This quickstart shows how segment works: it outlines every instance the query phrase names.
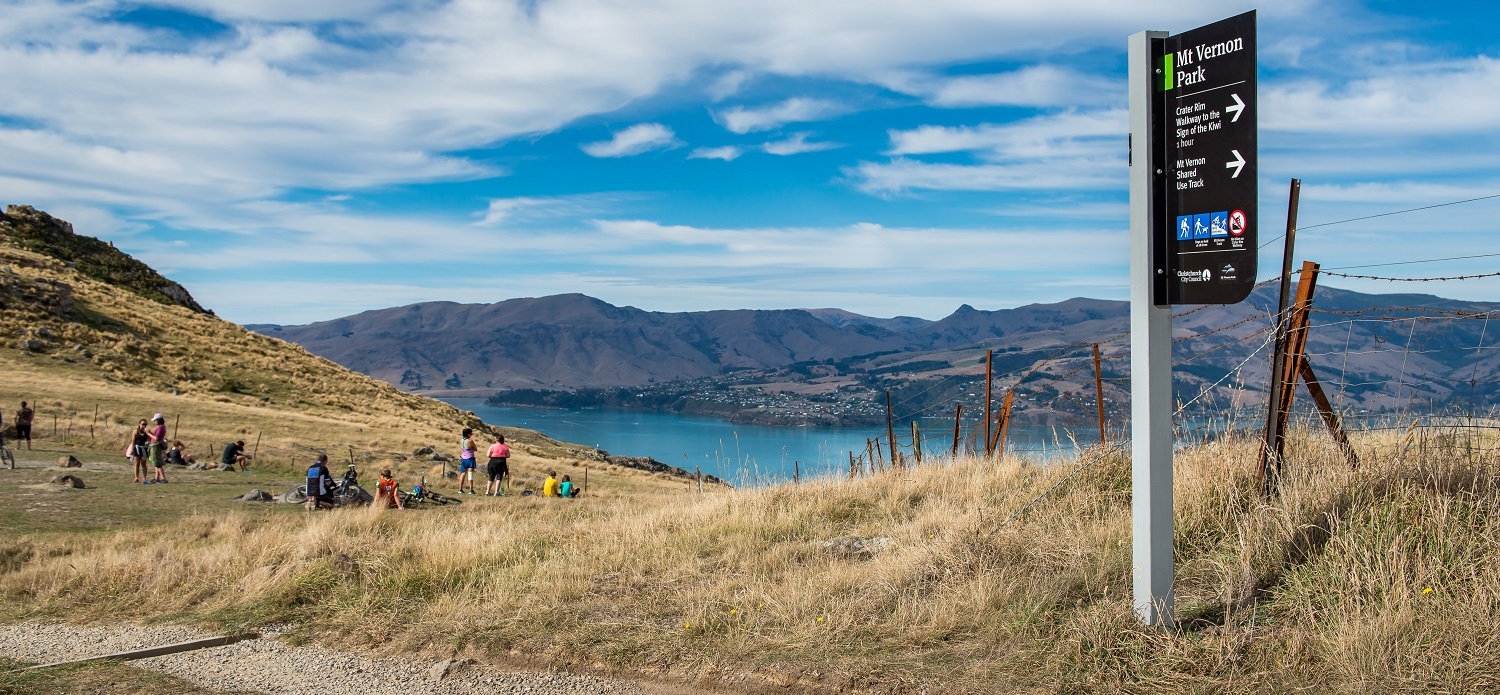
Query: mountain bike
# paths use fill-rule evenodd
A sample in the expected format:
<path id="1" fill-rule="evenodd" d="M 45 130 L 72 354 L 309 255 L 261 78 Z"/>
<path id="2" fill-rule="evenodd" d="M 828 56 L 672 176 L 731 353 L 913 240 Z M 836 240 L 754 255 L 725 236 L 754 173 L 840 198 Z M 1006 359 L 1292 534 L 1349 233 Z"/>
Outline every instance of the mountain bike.
<path id="1" fill-rule="evenodd" d="M 352 464 L 348 470 L 339 480 L 335 481 L 329 492 L 329 496 L 337 507 L 353 505 L 369 505 L 373 500 L 373 496 L 357 484 L 357 471 Z M 291 489 L 282 496 L 283 501 L 290 504 L 301 504 L 307 500 L 307 485 L 304 484 Z"/>
<path id="2" fill-rule="evenodd" d="M 13 470 L 17 467 L 14 455 L 9 448 L 5 446 L 4 442 L 0 440 L 0 466 Z"/>
<path id="3" fill-rule="evenodd" d="M 426 502 L 442 505 L 456 505 L 461 504 L 463 500 L 430 491 L 427 487 L 425 477 L 421 483 L 414 486 L 412 491 L 408 492 L 396 490 L 403 506 L 409 509 Z"/>

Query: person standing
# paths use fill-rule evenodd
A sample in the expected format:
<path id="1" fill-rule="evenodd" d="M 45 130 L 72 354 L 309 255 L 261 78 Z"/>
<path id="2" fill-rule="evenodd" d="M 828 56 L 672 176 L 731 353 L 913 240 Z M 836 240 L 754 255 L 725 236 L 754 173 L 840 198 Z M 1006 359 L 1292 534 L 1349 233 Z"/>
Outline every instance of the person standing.
<path id="1" fill-rule="evenodd" d="M 155 424 L 149 431 L 148 452 L 148 458 L 154 470 L 153 483 L 168 483 L 164 471 L 167 429 L 164 423 L 164 416 L 160 413 L 156 413 L 152 419 Z"/>
<path id="2" fill-rule="evenodd" d="M 474 472 L 477 467 L 476 453 L 477 449 L 472 437 L 473 432 L 472 428 L 463 428 L 460 449 L 459 494 L 465 494 L 465 481 L 468 487 L 467 494 L 475 494 L 474 487 Z"/>
<path id="3" fill-rule="evenodd" d="M 511 452 L 509 447 L 505 443 L 503 434 L 495 433 L 494 442 L 488 449 L 487 477 L 488 479 L 486 496 L 505 496 L 505 479 L 508 475 L 508 458 Z"/>
<path id="4" fill-rule="evenodd" d="M 130 456 L 134 466 L 135 475 L 134 482 L 145 484 L 151 484 L 147 472 L 146 460 L 148 452 L 148 443 L 150 436 L 147 430 L 149 421 L 142 419 L 139 423 L 132 436 L 130 451 Z"/>
<path id="5" fill-rule="evenodd" d="M 32 424 L 34 417 L 34 410 L 28 406 L 27 402 L 22 401 L 20 409 L 16 413 L 16 434 L 17 448 L 19 448 L 19 442 L 24 439 L 28 450 L 32 450 L 31 437 Z"/>

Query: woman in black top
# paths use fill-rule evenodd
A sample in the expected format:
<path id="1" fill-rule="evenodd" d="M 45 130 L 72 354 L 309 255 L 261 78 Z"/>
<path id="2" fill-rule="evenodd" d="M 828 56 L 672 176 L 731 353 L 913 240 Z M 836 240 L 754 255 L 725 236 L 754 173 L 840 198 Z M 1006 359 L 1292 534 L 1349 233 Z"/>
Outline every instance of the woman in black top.
<path id="1" fill-rule="evenodd" d="M 147 431 L 148 421 L 143 419 L 139 423 L 132 437 L 132 444 L 130 453 L 134 466 L 136 478 L 134 482 L 147 484 L 151 482 L 148 477 L 146 461 L 147 453 L 147 444 L 150 437 Z"/>

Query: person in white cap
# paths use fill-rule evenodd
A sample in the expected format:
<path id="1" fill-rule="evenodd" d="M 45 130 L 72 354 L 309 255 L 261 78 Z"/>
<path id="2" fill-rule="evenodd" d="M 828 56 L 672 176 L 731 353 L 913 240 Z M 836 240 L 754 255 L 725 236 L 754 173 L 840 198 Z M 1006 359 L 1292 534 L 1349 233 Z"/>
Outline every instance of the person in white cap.
<path id="1" fill-rule="evenodd" d="M 152 419 L 154 426 L 149 430 L 148 449 L 148 459 L 154 469 L 153 483 L 168 483 L 164 471 L 166 440 L 166 429 L 162 413 L 156 413 Z"/>

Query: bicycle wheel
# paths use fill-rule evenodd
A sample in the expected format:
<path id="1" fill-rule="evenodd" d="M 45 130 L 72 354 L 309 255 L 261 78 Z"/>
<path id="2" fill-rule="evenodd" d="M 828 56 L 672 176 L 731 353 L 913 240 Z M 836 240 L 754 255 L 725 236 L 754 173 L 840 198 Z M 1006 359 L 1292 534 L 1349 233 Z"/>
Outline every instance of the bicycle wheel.
<path id="1" fill-rule="evenodd" d="M 437 503 L 446 505 L 450 504 L 455 505 L 461 504 L 462 500 L 437 493 L 427 493 L 426 497 L 429 500 Z"/>
<path id="2" fill-rule="evenodd" d="M 290 504 L 300 504 L 305 502 L 307 498 L 306 489 L 306 484 L 287 491 L 282 497 L 283 501 Z"/>
<path id="3" fill-rule="evenodd" d="M 9 448 L 0 447 L 0 463 L 3 463 L 4 467 L 12 470 L 16 468 L 16 464 L 14 456 Z"/>
<path id="4" fill-rule="evenodd" d="M 369 505 L 373 500 L 373 496 L 358 485 L 354 485 L 342 489 L 335 494 L 335 504 L 339 506 L 357 505 L 362 506 Z"/>

